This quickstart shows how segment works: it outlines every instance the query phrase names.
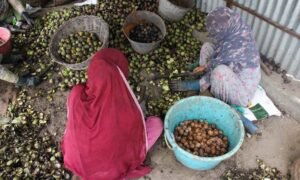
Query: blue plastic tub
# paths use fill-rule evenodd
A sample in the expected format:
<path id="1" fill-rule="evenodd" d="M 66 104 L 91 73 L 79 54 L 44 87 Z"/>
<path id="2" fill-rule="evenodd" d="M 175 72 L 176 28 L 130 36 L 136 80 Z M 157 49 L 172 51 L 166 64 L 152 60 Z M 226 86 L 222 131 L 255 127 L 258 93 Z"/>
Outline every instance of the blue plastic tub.
<path id="1" fill-rule="evenodd" d="M 198 96 L 194 96 L 180 100 L 170 108 L 166 115 L 164 123 L 165 136 L 173 151 L 177 160 L 187 167 L 196 170 L 208 170 L 212 169 L 217 166 L 221 162 L 229 158 L 235 154 L 239 149 L 243 143 L 244 135 L 245 134 L 243 125 L 237 113 L 229 106 L 223 102 L 217 99 L 209 97 Z M 196 156 L 186 151 L 180 147 L 176 144 L 173 132 L 177 125 L 181 122 L 189 119 L 202 119 L 206 120 L 210 123 L 216 124 L 219 129 L 228 137 L 229 141 L 229 152 L 221 156 L 215 157 L 202 157 Z"/>

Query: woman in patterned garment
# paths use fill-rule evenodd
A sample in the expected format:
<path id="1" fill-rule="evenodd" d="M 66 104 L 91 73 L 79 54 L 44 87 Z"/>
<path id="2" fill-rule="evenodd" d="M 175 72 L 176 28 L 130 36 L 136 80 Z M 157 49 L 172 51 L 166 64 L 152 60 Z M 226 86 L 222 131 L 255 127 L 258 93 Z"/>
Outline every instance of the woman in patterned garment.
<path id="1" fill-rule="evenodd" d="M 173 91 L 191 91 L 200 90 L 201 93 L 210 87 L 211 93 L 217 98 L 227 103 L 246 107 L 254 95 L 261 78 L 259 53 L 249 26 L 242 21 L 239 14 L 226 7 L 219 7 L 208 14 L 207 21 L 207 29 L 209 37 L 216 43 L 205 42 L 201 48 L 199 66 L 193 72 L 205 72 L 200 80 L 181 81 L 175 80 L 170 82 L 170 86 Z"/>

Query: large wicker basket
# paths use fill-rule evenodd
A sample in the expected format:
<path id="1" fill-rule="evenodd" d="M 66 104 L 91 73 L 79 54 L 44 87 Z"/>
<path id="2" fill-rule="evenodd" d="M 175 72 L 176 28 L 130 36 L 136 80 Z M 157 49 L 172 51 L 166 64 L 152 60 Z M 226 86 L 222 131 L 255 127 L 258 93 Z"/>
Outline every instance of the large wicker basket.
<path id="1" fill-rule="evenodd" d="M 59 45 L 60 40 L 69 36 L 70 34 L 81 31 L 86 31 L 95 33 L 98 37 L 99 39 L 102 43 L 102 45 L 99 50 L 108 46 L 109 32 L 109 27 L 107 23 L 101 18 L 96 16 L 79 16 L 68 21 L 62 25 L 52 37 L 51 40 L 49 48 L 50 53 L 52 60 L 59 64 L 63 65 L 71 69 L 76 70 L 80 70 L 85 69 L 87 68 L 90 61 L 91 57 L 88 59 L 80 63 L 74 64 L 69 64 L 64 61 L 58 53 Z"/>

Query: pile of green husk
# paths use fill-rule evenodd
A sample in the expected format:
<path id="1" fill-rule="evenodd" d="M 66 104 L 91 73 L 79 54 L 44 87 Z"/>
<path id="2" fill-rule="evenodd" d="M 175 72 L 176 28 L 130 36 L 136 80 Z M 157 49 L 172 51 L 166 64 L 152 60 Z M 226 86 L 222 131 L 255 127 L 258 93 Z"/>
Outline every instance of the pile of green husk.
<path id="1" fill-rule="evenodd" d="M 190 12 L 179 22 L 165 22 L 167 27 L 167 35 L 159 47 L 150 53 L 143 55 L 134 52 L 123 33 L 121 28 L 125 19 L 128 14 L 135 10 L 149 10 L 155 12 L 157 11 L 157 5 L 155 0 L 145 2 L 141 0 L 126 1 L 122 0 L 99 0 L 99 4 L 95 6 L 72 7 L 50 12 L 39 18 L 37 18 L 33 28 L 24 33 L 15 34 L 13 38 L 14 42 L 14 49 L 27 55 L 27 60 L 12 69 L 14 71 L 20 75 L 24 74 L 41 75 L 45 81 L 42 86 L 45 93 L 39 93 L 41 90 L 22 88 L 17 95 L 17 101 L 11 104 L 7 115 L 12 121 L 4 125 L 0 125 L 0 176 L 4 179 L 68 179 L 72 176 L 64 169 L 62 159 L 56 139 L 53 134 L 48 133 L 46 129 L 50 122 L 56 120 L 50 118 L 50 115 L 35 108 L 32 99 L 35 98 L 41 101 L 45 99 L 51 103 L 56 95 L 61 91 L 66 91 L 75 85 L 86 81 L 86 71 L 75 71 L 68 69 L 56 64 L 51 60 L 48 49 L 50 39 L 60 25 L 71 18 L 82 15 L 95 15 L 101 17 L 109 24 L 110 30 L 109 47 L 117 48 L 124 52 L 129 62 L 130 75 L 129 80 L 130 84 L 138 98 L 145 97 L 142 89 L 146 89 L 146 105 L 148 115 L 158 115 L 162 117 L 173 103 L 185 96 L 183 93 L 171 93 L 168 84 L 168 80 L 160 80 L 146 81 L 145 76 L 154 72 L 169 73 L 170 76 L 187 71 L 187 66 L 198 58 L 200 48 L 201 44 L 192 37 L 193 28 L 202 31 L 205 29 L 205 15 L 196 10 Z M 58 108 L 53 105 L 51 108 Z M 27 91 L 31 91 L 29 96 Z"/>

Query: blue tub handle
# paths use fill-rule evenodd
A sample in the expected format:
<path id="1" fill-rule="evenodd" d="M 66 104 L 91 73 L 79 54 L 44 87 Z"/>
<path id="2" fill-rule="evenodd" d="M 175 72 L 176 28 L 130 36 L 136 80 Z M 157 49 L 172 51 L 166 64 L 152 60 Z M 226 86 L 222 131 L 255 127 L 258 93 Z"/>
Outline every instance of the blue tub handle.
<path id="1" fill-rule="evenodd" d="M 164 139 L 167 146 L 170 150 L 173 150 L 173 147 L 170 145 L 168 139 L 167 141 L 166 133 L 164 133 Z"/>

